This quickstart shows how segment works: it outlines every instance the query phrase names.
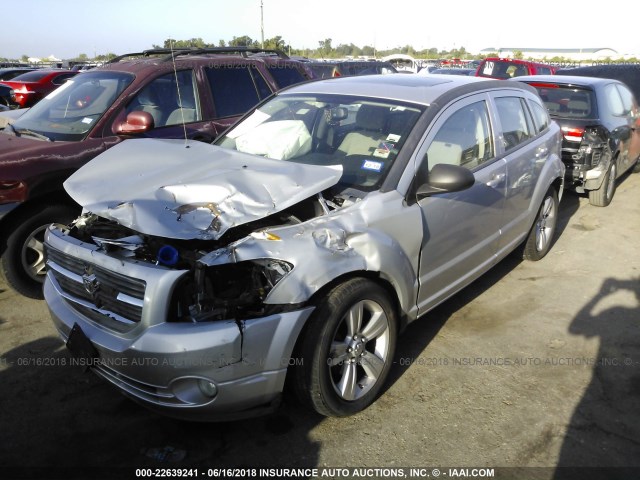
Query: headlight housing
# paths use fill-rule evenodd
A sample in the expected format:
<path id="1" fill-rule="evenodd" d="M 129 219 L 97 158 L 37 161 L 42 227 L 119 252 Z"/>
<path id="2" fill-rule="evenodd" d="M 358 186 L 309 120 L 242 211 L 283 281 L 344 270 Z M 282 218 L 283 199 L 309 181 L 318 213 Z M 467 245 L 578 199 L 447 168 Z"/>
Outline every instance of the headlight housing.
<path id="1" fill-rule="evenodd" d="M 175 321 L 184 321 L 195 322 L 254 318 L 266 315 L 269 309 L 263 302 L 269 293 L 294 267 L 291 263 L 279 259 L 263 258 L 220 265 L 208 266 L 198 263 L 194 272 L 185 276 L 175 289 L 171 304 L 173 313 L 170 317 Z"/>

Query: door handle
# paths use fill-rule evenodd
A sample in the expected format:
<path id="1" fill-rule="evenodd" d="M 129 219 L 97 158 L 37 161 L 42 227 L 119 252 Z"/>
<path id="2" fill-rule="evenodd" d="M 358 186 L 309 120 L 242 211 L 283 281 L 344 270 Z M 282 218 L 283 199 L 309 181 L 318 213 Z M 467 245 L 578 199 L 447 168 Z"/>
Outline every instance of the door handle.
<path id="1" fill-rule="evenodd" d="M 487 186 L 493 188 L 497 187 L 502 184 L 506 177 L 506 174 L 502 173 L 500 174 L 495 174 L 492 178 L 492 179 L 487 182 L 486 183 Z"/>

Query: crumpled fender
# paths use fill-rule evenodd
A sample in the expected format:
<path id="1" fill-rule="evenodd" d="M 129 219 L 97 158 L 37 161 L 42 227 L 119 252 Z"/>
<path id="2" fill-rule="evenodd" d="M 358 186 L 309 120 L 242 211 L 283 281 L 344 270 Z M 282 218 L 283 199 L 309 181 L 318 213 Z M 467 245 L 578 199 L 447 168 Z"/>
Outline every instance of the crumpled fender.
<path id="1" fill-rule="evenodd" d="M 298 225 L 268 229 L 268 235 L 252 234 L 222 249 L 217 250 L 200 259 L 201 263 L 210 266 L 263 258 L 273 258 L 290 262 L 294 267 L 271 291 L 264 302 L 270 304 L 295 304 L 307 302 L 315 293 L 338 277 L 355 272 L 375 272 L 390 283 L 395 290 L 402 311 L 407 314 L 415 309 L 416 300 L 412 292 L 417 291 L 417 272 L 422 230 L 420 225 L 414 236 L 410 231 L 403 238 L 407 241 L 402 245 L 391 233 L 399 229 L 422 224 L 419 208 L 406 207 L 398 198 L 396 202 L 384 202 L 379 194 L 367 208 L 348 209 Z M 361 212 L 382 212 L 385 206 L 398 209 L 397 214 L 389 216 L 389 211 L 385 212 L 385 220 L 378 222 L 376 217 L 365 219 L 361 217 Z"/>

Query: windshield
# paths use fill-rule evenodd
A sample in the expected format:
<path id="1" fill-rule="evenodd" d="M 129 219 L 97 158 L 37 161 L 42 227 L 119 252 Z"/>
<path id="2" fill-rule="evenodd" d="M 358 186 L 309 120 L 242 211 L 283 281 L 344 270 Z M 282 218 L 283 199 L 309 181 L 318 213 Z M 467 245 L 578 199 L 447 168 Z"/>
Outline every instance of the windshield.
<path id="1" fill-rule="evenodd" d="M 45 136 L 52 140 L 76 141 L 83 139 L 97 121 L 113 103 L 120 94 L 133 80 L 134 76 L 127 73 L 104 71 L 100 72 L 89 72 L 74 76 L 35 105 L 17 120 L 13 125 L 15 132 L 31 131 Z"/>
<path id="2" fill-rule="evenodd" d="M 547 85 L 541 84 L 532 85 L 537 89 L 540 96 L 552 117 L 567 118 L 590 119 L 597 118 L 597 113 L 595 95 L 592 90 L 577 88 L 574 86 L 560 86 L 551 84 Z"/>
<path id="3" fill-rule="evenodd" d="M 478 73 L 478 76 L 503 79 L 508 79 L 514 77 L 528 75 L 529 73 L 525 64 L 514 62 L 498 60 L 486 60 L 482 65 Z"/>
<path id="4" fill-rule="evenodd" d="M 216 141 L 217 145 L 238 151 L 279 160 L 326 166 L 341 166 L 343 170 L 341 185 L 367 191 L 379 188 L 424 108 L 384 100 L 332 95 L 302 96 L 284 94 L 277 97 L 266 103 Z"/>

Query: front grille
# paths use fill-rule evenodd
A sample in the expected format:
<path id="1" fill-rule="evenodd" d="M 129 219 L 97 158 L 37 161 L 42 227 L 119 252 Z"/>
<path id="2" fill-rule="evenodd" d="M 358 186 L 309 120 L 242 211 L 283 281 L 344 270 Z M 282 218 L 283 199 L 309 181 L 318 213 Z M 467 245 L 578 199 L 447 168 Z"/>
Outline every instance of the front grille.
<path id="1" fill-rule="evenodd" d="M 85 314 L 88 307 L 93 306 L 97 309 L 91 317 L 95 321 L 100 318 L 104 318 L 104 322 L 99 322 L 111 327 L 114 320 L 127 324 L 138 323 L 141 319 L 143 303 L 146 285 L 145 281 L 110 271 L 98 266 L 68 255 L 47 245 L 46 252 L 48 269 L 51 273 L 69 300 L 78 302 L 74 307 Z"/>

